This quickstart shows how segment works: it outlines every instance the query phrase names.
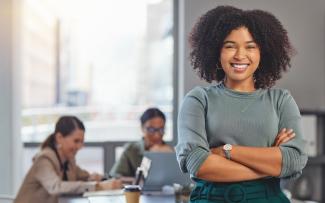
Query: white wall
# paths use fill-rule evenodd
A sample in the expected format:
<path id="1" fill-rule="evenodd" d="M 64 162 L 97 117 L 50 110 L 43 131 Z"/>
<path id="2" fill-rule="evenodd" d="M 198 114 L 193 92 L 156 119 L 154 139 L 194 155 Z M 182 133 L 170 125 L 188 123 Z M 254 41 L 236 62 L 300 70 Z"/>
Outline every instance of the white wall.
<path id="1" fill-rule="evenodd" d="M 17 30 L 19 22 L 19 16 L 17 16 L 19 9 L 19 5 L 18 1 L 12 0 L 0 0 L 0 29 L 1 27 L 0 36 L 0 91 L 1 95 L 0 102 L 0 176 L 0 194 L 14 195 L 20 183 L 21 177 L 21 153 L 22 147 L 20 139 L 20 96 L 19 65 L 17 62 L 17 56 L 19 56 L 18 39 L 19 30 Z"/>

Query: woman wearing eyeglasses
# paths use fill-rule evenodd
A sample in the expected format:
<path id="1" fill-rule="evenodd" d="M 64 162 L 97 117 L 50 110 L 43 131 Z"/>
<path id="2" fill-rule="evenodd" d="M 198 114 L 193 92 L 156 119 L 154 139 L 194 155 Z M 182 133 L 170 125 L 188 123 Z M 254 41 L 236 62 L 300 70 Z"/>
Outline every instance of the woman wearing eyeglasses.
<path id="1" fill-rule="evenodd" d="M 119 160 L 115 163 L 110 172 L 110 176 L 115 177 L 134 177 L 137 169 L 140 165 L 142 160 L 144 151 L 172 152 L 173 148 L 165 143 L 163 140 L 166 118 L 163 112 L 156 108 L 149 108 L 144 112 L 140 118 L 141 124 L 141 129 L 143 133 L 143 137 L 140 141 L 126 144 L 123 152 Z"/>

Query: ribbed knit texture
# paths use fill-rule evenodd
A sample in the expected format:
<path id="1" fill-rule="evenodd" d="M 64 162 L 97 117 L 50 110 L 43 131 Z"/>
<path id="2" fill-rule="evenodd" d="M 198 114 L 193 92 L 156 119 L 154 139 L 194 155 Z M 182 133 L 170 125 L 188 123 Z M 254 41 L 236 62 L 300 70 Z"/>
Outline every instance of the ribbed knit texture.
<path id="1" fill-rule="evenodd" d="M 260 89 L 250 93 L 245 93 L 234 91 L 225 87 L 222 83 L 217 85 L 204 88 L 200 87 L 195 88 L 186 95 L 181 106 L 178 118 L 178 143 L 176 147 L 177 156 L 182 170 L 189 173 L 194 176 L 201 165 L 210 153 L 210 148 L 220 146 L 226 143 L 235 145 L 269 147 L 272 145 L 279 131 L 283 128 L 292 128 L 296 134 L 295 138 L 280 147 L 282 154 L 282 168 L 280 177 L 286 177 L 295 176 L 300 173 L 307 161 L 307 156 L 304 151 L 304 144 L 300 121 L 301 118 L 299 110 L 293 98 L 287 90 L 273 88 L 264 90 Z"/>

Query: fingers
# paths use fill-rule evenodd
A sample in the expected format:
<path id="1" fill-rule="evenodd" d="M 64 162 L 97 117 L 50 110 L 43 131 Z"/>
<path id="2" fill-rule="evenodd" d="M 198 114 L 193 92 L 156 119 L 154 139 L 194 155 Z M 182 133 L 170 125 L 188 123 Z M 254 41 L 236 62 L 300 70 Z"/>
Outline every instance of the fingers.
<path id="1" fill-rule="evenodd" d="M 118 189 L 122 188 L 123 184 L 122 186 L 122 181 L 118 179 L 111 179 L 109 180 L 104 181 L 100 182 L 99 183 L 99 190 L 109 190 Z"/>
<path id="2" fill-rule="evenodd" d="M 281 132 L 278 136 L 276 142 L 276 146 L 282 145 L 281 144 L 286 142 L 290 140 L 294 137 L 295 133 L 294 135 L 293 130 L 289 129 L 291 130 L 285 130 L 281 131 Z"/>
<path id="3" fill-rule="evenodd" d="M 277 141 L 278 141 L 278 144 L 284 143 L 287 139 L 288 140 L 293 137 L 294 133 L 292 129 L 288 129 L 288 130 L 285 129 L 282 131 L 281 132 Z"/>
<path id="4" fill-rule="evenodd" d="M 279 145 L 282 145 L 280 144 L 285 143 L 292 139 L 295 135 L 296 134 L 294 134 L 290 135 L 290 136 L 285 138 L 281 141 L 280 141 Z"/>
<path id="5" fill-rule="evenodd" d="M 102 180 L 103 176 L 97 173 L 91 173 L 88 179 L 90 181 L 98 181 Z"/>
<path id="6" fill-rule="evenodd" d="M 287 142 L 293 138 L 294 138 L 295 134 L 292 129 L 285 129 L 285 128 L 281 130 L 279 134 L 278 134 L 275 142 L 275 146 L 280 146 L 282 144 Z"/>
<path id="7" fill-rule="evenodd" d="M 279 133 L 276 138 L 274 142 L 273 146 L 280 146 L 280 145 L 289 141 L 295 137 L 295 134 L 292 129 L 289 129 L 283 128 Z"/>
<path id="8" fill-rule="evenodd" d="M 91 181 L 101 181 L 102 180 L 104 176 L 97 173 L 93 173 L 89 175 L 88 180 Z"/>
<path id="9" fill-rule="evenodd" d="M 122 181 L 118 179 L 114 179 L 113 181 L 112 179 L 110 186 L 109 184 L 108 189 L 117 189 L 122 188 Z"/>

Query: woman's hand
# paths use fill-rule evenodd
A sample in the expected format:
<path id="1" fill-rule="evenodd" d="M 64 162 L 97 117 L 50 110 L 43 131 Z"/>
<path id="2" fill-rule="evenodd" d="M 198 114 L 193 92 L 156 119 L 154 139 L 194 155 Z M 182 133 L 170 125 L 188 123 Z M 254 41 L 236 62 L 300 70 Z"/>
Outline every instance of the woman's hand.
<path id="1" fill-rule="evenodd" d="M 295 134 L 292 129 L 289 129 L 283 128 L 276 137 L 274 142 L 272 146 L 275 147 L 277 147 L 284 143 L 288 142 L 289 141 L 295 137 Z M 225 155 L 223 150 L 223 146 L 218 146 L 220 147 L 211 148 L 210 151 L 214 154 L 225 157 Z"/>
<path id="2" fill-rule="evenodd" d="M 224 157 L 225 157 L 224 151 L 223 150 L 223 146 L 218 146 L 220 147 L 211 148 L 210 151 L 214 154 Z"/>
<path id="3" fill-rule="evenodd" d="M 102 180 L 104 176 L 100 174 L 96 173 L 91 173 L 88 178 L 88 181 L 101 181 Z"/>
<path id="4" fill-rule="evenodd" d="M 123 187 L 122 182 L 121 180 L 115 179 L 109 179 L 111 180 L 102 181 L 97 183 L 96 186 L 96 190 L 108 190 L 121 189 Z"/>
<path id="5" fill-rule="evenodd" d="M 289 129 L 283 128 L 276 137 L 274 142 L 272 146 L 279 147 L 280 145 L 289 141 L 295 137 L 295 134 L 292 129 Z"/>

